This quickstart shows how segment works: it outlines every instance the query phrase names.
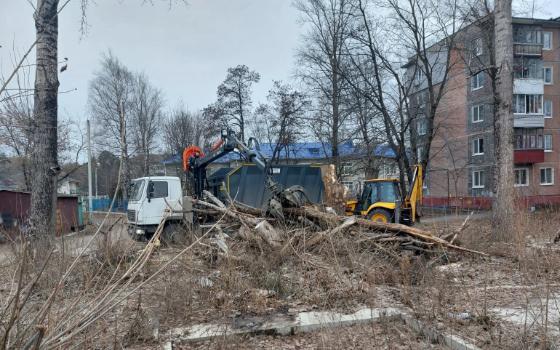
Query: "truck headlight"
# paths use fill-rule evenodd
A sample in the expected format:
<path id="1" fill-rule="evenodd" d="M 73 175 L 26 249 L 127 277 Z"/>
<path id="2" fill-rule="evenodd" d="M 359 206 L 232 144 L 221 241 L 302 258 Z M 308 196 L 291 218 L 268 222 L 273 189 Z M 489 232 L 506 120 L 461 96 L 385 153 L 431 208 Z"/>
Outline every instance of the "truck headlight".
<path id="1" fill-rule="evenodd" d="M 145 234 L 145 230 L 141 229 L 136 229 L 135 232 L 137 235 L 143 235 Z"/>

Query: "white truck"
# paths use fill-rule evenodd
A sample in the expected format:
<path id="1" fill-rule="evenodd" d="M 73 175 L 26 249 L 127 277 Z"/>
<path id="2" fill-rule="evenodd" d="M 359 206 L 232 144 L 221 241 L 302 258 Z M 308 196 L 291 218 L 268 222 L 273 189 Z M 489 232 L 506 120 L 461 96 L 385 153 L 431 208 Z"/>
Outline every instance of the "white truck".
<path id="1" fill-rule="evenodd" d="M 165 227 L 162 235 L 167 238 L 173 234 L 179 224 L 184 220 L 183 205 L 184 198 L 182 192 L 180 177 L 164 176 L 152 176 L 134 179 L 131 184 L 130 192 L 127 211 L 128 227 L 129 234 L 135 239 L 140 240 L 144 239 L 149 239 L 153 234 L 163 218 L 166 217 Z"/>
<path id="2" fill-rule="evenodd" d="M 251 188 L 256 191 L 267 189 L 271 194 L 266 206 L 266 211 L 275 216 L 283 217 L 282 206 L 301 206 L 308 198 L 302 186 L 294 186 L 284 189 L 272 180 L 271 168 L 260 152 L 258 142 L 251 137 L 246 145 L 236 138 L 234 131 L 228 129 L 223 131 L 220 138 L 206 155 L 198 146 L 188 146 L 183 153 L 183 169 L 188 176 L 193 189 L 189 195 L 183 196 L 180 177 L 160 176 L 144 177 L 133 180 L 131 185 L 127 213 L 129 234 L 137 240 L 148 239 L 153 235 L 163 218 L 166 218 L 162 235 L 164 240 L 171 242 L 181 239 L 182 230 L 178 230 L 180 223 L 194 224 L 193 207 L 193 198 L 202 198 L 204 191 L 208 189 L 208 184 L 206 171 L 208 165 L 229 153 L 235 150 L 247 161 L 254 164 L 265 173 L 265 178 L 263 183 L 256 184 L 252 183 Z"/>

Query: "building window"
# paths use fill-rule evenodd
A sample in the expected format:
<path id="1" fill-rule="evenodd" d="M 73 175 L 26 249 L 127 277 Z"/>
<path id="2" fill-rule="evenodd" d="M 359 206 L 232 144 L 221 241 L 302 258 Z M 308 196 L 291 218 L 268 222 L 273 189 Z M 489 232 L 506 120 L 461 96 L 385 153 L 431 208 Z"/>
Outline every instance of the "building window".
<path id="1" fill-rule="evenodd" d="M 420 83 L 423 79 L 424 75 L 420 67 L 417 67 L 416 70 L 415 75 L 415 79 L 417 83 Z"/>
<path id="2" fill-rule="evenodd" d="M 515 183 L 514 185 L 515 187 L 524 186 L 528 186 L 528 169 L 526 168 L 518 168 L 514 170 Z"/>
<path id="3" fill-rule="evenodd" d="M 483 72 L 479 72 L 471 77 L 471 89 L 472 91 L 477 90 L 483 87 L 484 79 L 484 74 Z"/>
<path id="4" fill-rule="evenodd" d="M 553 84 L 553 68 L 551 67 L 544 67 L 543 69 L 544 83 L 547 84 Z"/>
<path id="5" fill-rule="evenodd" d="M 475 123 L 482 122 L 483 120 L 483 105 L 474 105 L 476 106 L 472 106 L 471 111 L 472 118 L 472 122 Z"/>
<path id="6" fill-rule="evenodd" d="M 476 155 L 483 155 L 484 153 L 484 139 L 482 138 L 478 138 L 473 140 L 473 156 Z"/>
<path id="7" fill-rule="evenodd" d="M 539 149 L 543 149 L 543 128 L 514 128 L 514 150 Z"/>
<path id="8" fill-rule="evenodd" d="M 484 188 L 484 171 L 478 170 L 480 171 L 473 171 L 472 176 L 472 188 Z"/>
<path id="9" fill-rule="evenodd" d="M 420 107 L 425 105 L 425 97 L 424 93 L 418 93 L 416 94 L 416 98 L 417 106 L 419 106 Z"/>
<path id="10" fill-rule="evenodd" d="M 545 134 L 544 137 L 544 148 L 545 152 L 552 152 L 552 135 L 550 134 Z"/>
<path id="11" fill-rule="evenodd" d="M 519 79 L 543 79 L 543 69 L 542 60 L 530 57 L 523 56 L 521 57 L 515 57 L 513 71 L 514 69 L 514 78 Z"/>
<path id="12" fill-rule="evenodd" d="M 421 135 L 426 135 L 427 131 L 427 120 L 424 118 L 419 118 L 421 119 L 417 119 L 417 131 L 418 135 L 423 136 Z"/>
<path id="13" fill-rule="evenodd" d="M 514 113 L 519 114 L 543 114 L 543 95 L 532 95 L 516 94 L 513 99 L 514 109 Z"/>
<path id="14" fill-rule="evenodd" d="M 552 101 L 550 100 L 544 100 L 544 117 L 547 118 L 552 118 Z"/>
<path id="15" fill-rule="evenodd" d="M 482 38 L 478 38 L 473 41 L 473 52 L 475 56 L 478 56 L 482 55 L 483 51 L 483 43 Z"/>
<path id="16" fill-rule="evenodd" d="M 318 148 L 312 147 L 314 148 L 308 148 L 309 153 L 312 155 L 316 156 L 320 154 L 320 149 Z"/>
<path id="17" fill-rule="evenodd" d="M 552 32 L 543 32 L 543 49 L 546 50 L 551 50 L 552 48 L 552 39 L 553 37 Z"/>
<path id="18" fill-rule="evenodd" d="M 341 175 L 344 176 L 348 176 L 352 174 L 352 164 L 350 163 L 343 163 L 341 166 Z"/>
<path id="19" fill-rule="evenodd" d="M 554 183 L 554 169 L 549 167 L 545 168 L 540 168 L 540 184 L 543 185 L 553 185 Z"/>

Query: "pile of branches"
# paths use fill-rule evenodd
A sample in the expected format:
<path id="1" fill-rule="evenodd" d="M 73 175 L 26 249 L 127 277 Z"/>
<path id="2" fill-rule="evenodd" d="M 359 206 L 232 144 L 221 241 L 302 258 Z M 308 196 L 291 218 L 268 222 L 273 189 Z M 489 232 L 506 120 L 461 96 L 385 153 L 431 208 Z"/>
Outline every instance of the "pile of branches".
<path id="1" fill-rule="evenodd" d="M 221 215 L 220 223 L 214 226 L 216 230 L 221 231 L 225 230 L 237 232 L 239 237 L 247 240 L 263 242 L 274 249 L 280 249 L 283 253 L 290 247 L 298 246 L 308 251 L 314 249 L 322 242 L 341 234 L 352 236 L 357 241 L 392 256 L 398 256 L 399 252 L 410 251 L 420 254 L 439 254 L 449 250 L 486 256 L 486 253 L 481 252 L 462 247 L 453 243 L 458 234 L 465 226 L 466 221 L 457 232 L 446 237 L 454 237 L 450 241 L 433 235 L 425 230 L 394 223 L 382 223 L 352 216 L 341 216 L 331 212 L 327 212 L 316 206 L 307 206 L 299 208 L 283 208 L 285 218 L 281 220 L 269 217 L 260 210 L 237 203 L 229 202 L 227 206 L 221 201 L 207 191 L 205 200 L 195 200 L 196 211 L 200 214 Z"/>

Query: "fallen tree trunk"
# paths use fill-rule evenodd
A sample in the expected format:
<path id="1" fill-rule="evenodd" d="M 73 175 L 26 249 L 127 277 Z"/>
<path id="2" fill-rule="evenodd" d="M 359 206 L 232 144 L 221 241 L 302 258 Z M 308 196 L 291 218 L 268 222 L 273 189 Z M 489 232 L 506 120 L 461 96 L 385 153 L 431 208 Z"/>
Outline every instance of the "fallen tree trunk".
<path id="1" fill-rule="evenodd" d="M 420 229 L 400 224 L 375 222 L 361 218 L 356 218 L 356 225 L 363 228 L 384 232 L 403 233 L 425 242 L 434 243 L 450 249 L 487 256 L 489 254 L 454 245 L 447 241 L 435 236 L 428 232 Z M 325 213 L 310 207 L 304 207 L 300 208 L 284 208 L 284 212 L 296 216 L 304 216 L 316 220 L 321 224 L 333 227 L 339 226 L 347 217 Z"/>

